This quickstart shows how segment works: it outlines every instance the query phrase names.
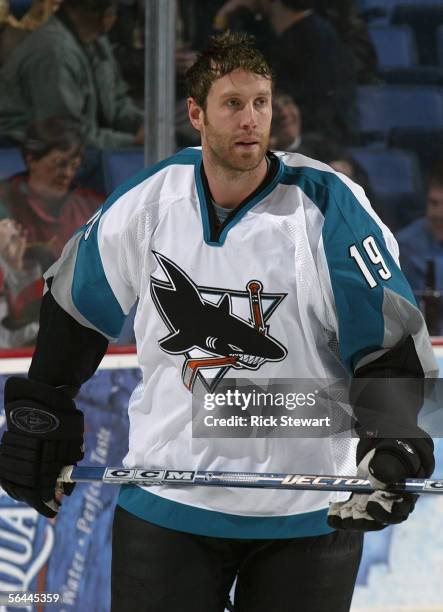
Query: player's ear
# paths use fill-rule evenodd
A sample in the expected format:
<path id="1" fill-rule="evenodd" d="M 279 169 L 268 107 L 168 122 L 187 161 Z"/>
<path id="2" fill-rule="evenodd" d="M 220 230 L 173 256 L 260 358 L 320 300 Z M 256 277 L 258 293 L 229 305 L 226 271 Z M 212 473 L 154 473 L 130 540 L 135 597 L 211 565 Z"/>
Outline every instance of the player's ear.
<path id="1" fill-rule="evenodd" d="M 192 97 L 188 97 L 187 102 L 189 118 L 192 125 L 196 130 L 201 131 L 201 126 L 203 122 L 203 110 Z"/>

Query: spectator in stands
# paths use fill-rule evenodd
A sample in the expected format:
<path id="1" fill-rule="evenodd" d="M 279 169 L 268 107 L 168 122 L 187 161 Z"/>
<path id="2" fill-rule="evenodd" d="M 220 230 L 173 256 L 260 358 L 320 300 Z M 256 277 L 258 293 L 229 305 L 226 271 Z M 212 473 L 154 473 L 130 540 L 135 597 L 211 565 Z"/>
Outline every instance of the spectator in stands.
<path id="1" fill-rule="evenodd" d="M 269 22 L 262 13 L 260 9 L 260 2 L 256 0 L 229 0 L 218 8 L 213 18 L 213 27 L 214 33 L 226 30 L 247 32 L 255 38 L 257 47 L 265 54 L 270 45 L 274 42 L 275 34 Z"/>
<path id="2" fill-rule="evenodd" d="M 255 36 L 257 45 L 261 47 L 262 38 L 269 35 L 269 30 L 256 7 L 256 0 L 212 0 L 208 3 L 201 0 L 177 0 L 177 8 L 178 24 L 177 41 L 186 41 L 190 49 L 200 51 L 206 46 L 208 37 L 215 34 L 228 29 L 234 31 L 245 31 Z M 265 31 L 261 28 L 265 25 Z"/>
<path id="3" fill-rule="evenodd" d="M 278 150 L 296 152 L 313 158 L 322 160 L 325 155 L 326 151 L 330 149 L 330 143 L 318 133 L 306 133 L 303 128 L 303 121 L 300 109 L 289 94 L 280 90 L 276 90 L 273 94 L 273 112 L 271 136 L 269 145 L 271 149 Z"/>
<path id="4" fill-rule="evenodd" d="M 347 151 L 337 148 L 334 152 L 332 146 L 325 156 L 325 162 L 329 164 L 332 168 L 348 177 L 363 188 L 375 211 L 379 213 L 377 199 L 371 187 L 368 174 L 361 164 Z"/>
<path id="5" fill-rule="evenodd" d="M 299 108 L 290 95 L 280 91 L 275 91 L 273 95 L 272 106 L 273 113 L 272 120 L 272 126 L 270 142 L 270 147 L 273 149 L 293 152 L 298 150 L 302 141 L 302 126 L 301 113 Z"/>
<path id="6" fill-rule="evenodd" d="M 58 10 L 61 4 L 62 0 L 32 0 L 30 8 L 20 20 L 19 23 L 21 27 L 26 29 L 29 31 L 33 31 L 44 24 L 49 19 L 52 14 Z"/>
<path id="7" fill-rule="evenodd" d="M 145 0 L 119 0 L 116 20 L 108 35 L 113 51 L 121 72 L 129 88 L 129 93 L 141 109 L 144 106 L 145 54 L 145 42 L 144 38 L 145 22 Z"/>
<path id="8" fill-rule="evenodd" d="M 435 272 L 434 276 L 435 290 L 443 291 L 443 159 L 433 167 L 428 180 L 426 215 L 416 220 L 398 232 L 396 236 L 400 250 L 400 261 L 402 269 L 413 290 L 420 293 L 426 288 L 428 261 L 432 261 Z"/>
<path id="9" fill-rule="evenodd" d="M 26 235 L 19 225 L 10 218 L 0 220 L 0 348 L 12 348 L 25 346 L 34 341 L 38 332 L 37 313 L 43 288 L 43 282 L 40 266 L 24 260 L 24 255 L 26 248 Z M 13 316 L 18 310 L 22 310 L 19 316 Z"/>
<path id="10" fill-rule="evenodd" d="M 0 132 L 23 142 L 27 124 L 31 121 L 42 120 L 52 116 L 67 116 L 79 122 L 85 129 L 88 143 L 98 148 L 117 148 L 125 146 L 141 145 L 144 141 L 143 118 L 142 112 L 127 95 L 126 86 L 121 77 L 108 40 L 104 35 L 111 27 L 115 17 L 115 0 L 64 0 L 60 9 L 40 28 L 27 37 L 9 56 L 0 70 Z"/>
<path id="11" fill-rule="evenodd" d="M 27 234 L 18 223 L 8 217 L 0 221 L 0 287 L 1 291 L 0 300 L 0 347 L 5 348 L 21 346 L 35 339 L 37 331 L 37 321 L 43 287 L 42 269 L 38 262 L 26 257 L 27 241 Z"/>
<path id="12" fill-rule="evenodd" d="M 353 128 L 353 107 L 355 95 L 355 78 L 352 59 L 333 28 L 328 22 L 313 12 L 313 0 L 260 0 L 259 4 L 262 12 L 268 18 L 277 38 L 269 50 L 269 57 L 275 71 L 277 84 L 291 94 L 301 110 L 306 131 L 319 133 L 324 137 L 343 143 L 350 141 Z"/>
<path id="13" fill-rule="evenodd" d="M 0 223 L 0 260 L 9 312 L 2 324 L 10 329 L 18 329 L 37 319 L 42 287 L 42 274 L 59 256 L 64 245 L 76 229 L 83 226 L 104 201 L 104 195 L 74 185 L 74 177 L 81 163 L 84 146 L 84 137 L 80 128 L 69 119 L 52 118 L 29 125 L 23 148 L 23 154 L 28 170 L 0 182 L 0 217 L 4 218 Z"/>
<path id="14" fill-rule="evenodd" d="M 18 43 L 26 37 L 27 33 L 18 20 L 11 14 L 9 2 L 8 0 L 0 0 L 0 67 L 7 56 Z"/>
<path id="15" fill-rule="evenodd" d="M 360 84 L 372 84 L 378 82 L 377 73 L 377 54 L 373 43 L 369 34 L 367 25 L 365 21 L 359 17 L 359 8 L 356 0 L 314 0 L 315 11 L 321 16 L 328 20 L 335 29 L 341 40 L 349 50 L 353 59 L 357 82 Z"/>
<path id="16" fill-rule="evenodd" d="M 6 58 L 21 41 L 28 36 L 28 34 L 44 24 L 49 18 L 60 6 L 61 0 L 33 0 L 30 8 L 22 18 L 18 20 L 11 14 L 8 0 L 0 0 L 0 66 Z"/>

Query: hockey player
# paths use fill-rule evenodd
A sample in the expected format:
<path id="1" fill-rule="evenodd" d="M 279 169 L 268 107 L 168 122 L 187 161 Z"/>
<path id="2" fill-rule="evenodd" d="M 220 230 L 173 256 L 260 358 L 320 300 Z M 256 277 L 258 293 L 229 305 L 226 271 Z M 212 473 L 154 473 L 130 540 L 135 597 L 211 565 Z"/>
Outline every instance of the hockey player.
<path id="1" fill-rule="evenodd" d="M 145 170 L 117 189 L 83 228 L 67 244 L 59 261 L 47 272 L 38 341 L 28 378 L 9 378 L 4 392 L 8 428 L 0 445 L 0 483 L 9 494 L 53 518 L 59 509 L 54 487 L 61 467 L 82 459 L 83 418 L 73 399 L 82 383 L 94 373 L 111 339 L 116 338 L 133 303 L 140 298 L 134 326 L 143 381 L 132 395 L 129 407 L 130 429 L 126 466 L 167 466 L 172 468 L 311 473 L 348 473 L 356 468 L 367 473 L 380 490 L 368 496 L 327 493 L 194 487 L 122 487 L 113 524 L 112 610 L 222 612 L 236 574 L 235 609 L 241 612 L 349 611 L 362 548 L 362 532 L 406 519 L 416 499 L 382 492 L 387 483 L 409 476 L 429 476 L 434 468 L 432 440 L 415 425 L 420 399 L 401 412 L 397 394 L 372 397 L 371 381 L 390 376 L 422 380 L 437 373 L 426 326 L 398 265 L 398 249 L 391 233 L 375 215 L 361 188 L 326 165 L 297 154 L 274 153 L 267 150 L 271 121 L 272 76 L 267 64 L 246 35 L 227 33 L 213 39 L 188 73 L 190 123 L 201 133 L 202 148 L 189 148 Z M 191 437 L 192 391 L 205 384 L 214 386 L 230 371 L 237 379 L 252 373 L 268 378 L 351 378 L 368 382 L 353 391 L 361 441 L 342 440 L 340 446 L 331 439 L 204 439 Z M 378 435 L 386 421 L 404 426 L 397 439 Z M 248 306 L 252 293 L 268 306 L 250 319 Z"/>

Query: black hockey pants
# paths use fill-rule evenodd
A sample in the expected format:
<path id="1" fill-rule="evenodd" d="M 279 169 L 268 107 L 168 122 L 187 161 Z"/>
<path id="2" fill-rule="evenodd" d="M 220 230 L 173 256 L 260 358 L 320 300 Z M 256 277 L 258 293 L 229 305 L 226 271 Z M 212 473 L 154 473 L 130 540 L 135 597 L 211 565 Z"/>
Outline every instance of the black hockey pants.
<path id="1" fill-rule="evenodd" d="M 231 586 L 237 576 L 234 612 L 348 612 L 361 557 L 363 536 L 357 532 L 338 531 L 322 536 L 281 540 L 240 540 L 200 536 L 159 527 L 137 517 L 117 506 L 113 523 L 112 568 L 112 612 L 224 612 Z"/>

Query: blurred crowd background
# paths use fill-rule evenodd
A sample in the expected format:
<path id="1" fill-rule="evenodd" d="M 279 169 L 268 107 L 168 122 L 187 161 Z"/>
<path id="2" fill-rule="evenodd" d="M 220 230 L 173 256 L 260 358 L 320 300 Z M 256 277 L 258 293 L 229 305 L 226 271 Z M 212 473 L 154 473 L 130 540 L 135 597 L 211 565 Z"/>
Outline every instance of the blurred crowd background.
<path id="1" fill-rule="evenodd" d="M 423 309 L 431 335 L 443 335 L 443 90 L 443 0 L 176 0 L 176 87 L 175 114 L 169 119 L 175 127 L 175 149 L 199 145 L 199 134 L 188 124 L 184 75 L 211 34 L 227 29 L 246 31 L 254 36 L 276 75 L 271 149 L 297 152 L 321 160 L 361 184 L 377 213 L 395 234 L 400 246 L 402 267 Z M 144 143 L 149 148 L 150 134 L 145 133 L 145 0 L 0 0 L 0 349 L 31 347 L 36 339 L 43 272 L 57 258 L 70 235 L 87 221 L 116 186 L 144 167 Z M 124 344 L 134 341 L 130 318 L 119 341 Z"/>

